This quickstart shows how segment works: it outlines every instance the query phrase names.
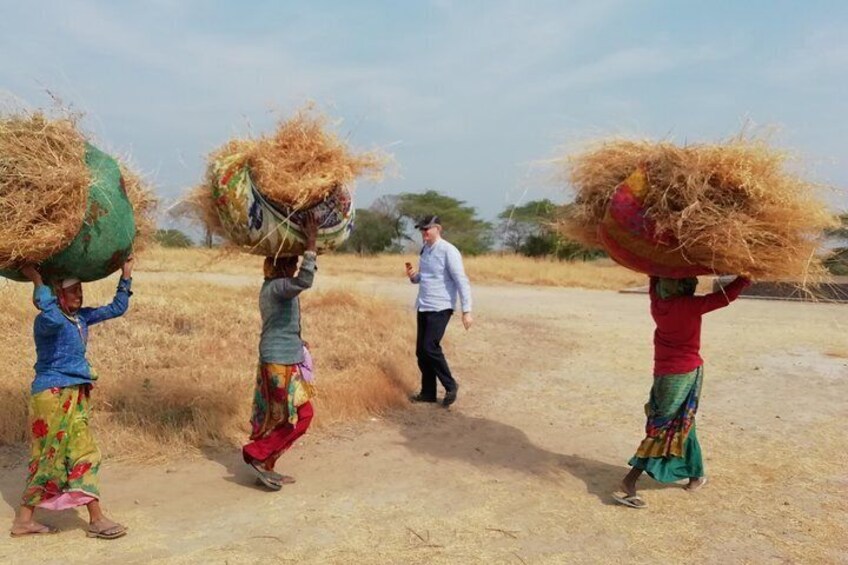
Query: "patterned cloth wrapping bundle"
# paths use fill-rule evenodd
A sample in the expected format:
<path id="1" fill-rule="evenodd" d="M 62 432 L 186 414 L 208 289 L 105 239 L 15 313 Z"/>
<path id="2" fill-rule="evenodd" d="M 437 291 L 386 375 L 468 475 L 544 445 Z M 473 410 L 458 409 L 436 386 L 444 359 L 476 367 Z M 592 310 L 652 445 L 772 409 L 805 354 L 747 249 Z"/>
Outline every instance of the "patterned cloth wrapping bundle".
<path id="1" fill-rule="evenodd" d="M 623 266 L 635 271 L 654 276 L 669 278 L 684 278 L 710 274 L 712 270 L 694 263 L 687 259 L 678 244 L 670 234 L 657 233 L 654 222 L 646 215 L 643 205 L 645 194 L 648 188 L 648 179 L 646 171 L 640 167 L 616 188 L 604 218 L 598 229 L 599 237 L 610 257 Z"/>
<path id="2" fill-rule="evenodd" d="M 301 227 L 307 213 L 315 213 L 319 227 L 317 241 L 319 253 L 335 249 L 348 238 L 353 227 L 354 210 L 351 193 L 347 188 L 340 186 L 326 198 L 314 206 L 298 210 L 282 208 L 269 201 L 252 182 L 248 166 L 243 156 L 238 153 L 217 159 L 212 165 L 213 181 L 212 189 L 215 206 L 223 227 L 232 242 L 238 245 L 248 247 L 250 252 L 265 256 L 286 256 L 301 255 L 305 249 L 306 238 Z"/>

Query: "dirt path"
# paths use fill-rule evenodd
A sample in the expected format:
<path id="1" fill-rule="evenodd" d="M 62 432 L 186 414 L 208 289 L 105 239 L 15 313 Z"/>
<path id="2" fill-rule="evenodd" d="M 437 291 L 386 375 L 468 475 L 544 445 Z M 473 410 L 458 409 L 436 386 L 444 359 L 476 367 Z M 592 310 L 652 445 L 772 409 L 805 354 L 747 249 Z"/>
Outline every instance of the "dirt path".
<path id="1" fill-rule="evenodd" d="M 344 563 L 522 563 L 691 561 L 698 562 L 848 562 L 848 435 L 844 431 L 848 382 L 848 306 L 745 301 L 710 315 L 705 322 L 706 385 L 698 424 L 711 483 L 697 495 L 645 482 L 646 511 L 636 511 L 612 505 L 609 494 L 616 486 L 644 428 L 642 409 L 650 385 L 651 327 L 645 296 L 593 291 L 505 286 L 475 288 L 477 326 L 466 334 L 455 320 L 449 330 L 447 350 L 462 387 L 459 402 L 450 410 L 426 405 L 305 438 L 280 463 L 299 482 L 273 494 L 258 490 L 235 453 L 209 453 L 206 459 L 150 467 L 108 462 L 101 476 L 108 510 L 131 527 L 131 536 L 111 542 L 85 540 L 79 515 L 69 511 L 48 520 L 64 530 L 50 538 L 13 540 L 0 537 L 0 562 L 171 563 L 265 563 L 302 561 Z M 359 289 L 396 298 L 399 309 L 410 306 L 415 288 L 378 279 L 348 281 L 323 278 L 318 288 L 355 284 Z M 20 490 L 24 469 L 4 471 L 0 484 L 7 519 Z M 253 284 L 236 276 L 192 275 L 221 284 Z M 148 277 L 186 276 L 139 273 L 139 285 Z"/>

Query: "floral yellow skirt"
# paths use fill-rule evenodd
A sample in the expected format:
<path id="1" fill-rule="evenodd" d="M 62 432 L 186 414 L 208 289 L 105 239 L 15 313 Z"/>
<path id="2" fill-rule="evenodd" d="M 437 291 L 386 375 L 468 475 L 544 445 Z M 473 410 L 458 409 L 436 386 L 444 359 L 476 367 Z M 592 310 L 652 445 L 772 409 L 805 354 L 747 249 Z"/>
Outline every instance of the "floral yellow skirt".
<path id="1" fill-rule="evenodd" d="M 87 504 L 100 498 L 98 474 L 101 460 L 101 454 L 90 432 L 89 423 L 91 411 L 89 397 L 91 386 L 87 384 L 62 388 L 52 388 L 33 395 L 30 400 L 31 452 L 28 477 L 22 500 L 24 505 L 59 510 Z"/>

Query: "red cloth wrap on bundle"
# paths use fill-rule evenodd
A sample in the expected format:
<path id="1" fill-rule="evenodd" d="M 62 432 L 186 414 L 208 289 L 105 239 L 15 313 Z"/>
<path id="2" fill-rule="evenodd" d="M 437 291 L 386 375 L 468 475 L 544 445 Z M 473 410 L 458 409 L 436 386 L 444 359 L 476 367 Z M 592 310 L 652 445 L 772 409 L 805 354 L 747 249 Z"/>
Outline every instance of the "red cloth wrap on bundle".
<path id="1" fill-rule="evenodd" d="M 599 237 L 610 257 L 626 268 L 653 276 L 669 278 L 684 278 L 708 274 L 712 274 L 713 270 L 692 262 L 685 257 L 676 240 L 671 234 L 658 234 L 654 222 L 647 216 L 643 207 L 644 196 L 648 188 L 648 177 L 644 167 L 639 167 L 626 180 L 619 184 L 614 193 L 604 218 L 598 229 Z"/>

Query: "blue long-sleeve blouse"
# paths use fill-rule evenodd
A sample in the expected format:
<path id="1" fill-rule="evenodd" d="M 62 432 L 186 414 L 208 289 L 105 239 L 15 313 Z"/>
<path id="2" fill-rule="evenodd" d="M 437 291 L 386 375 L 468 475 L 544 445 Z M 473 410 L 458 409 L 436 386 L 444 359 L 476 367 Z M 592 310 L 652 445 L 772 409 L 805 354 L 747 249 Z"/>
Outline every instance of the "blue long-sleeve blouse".
<path id="1" fill-rule="evenodd" d="M 37 356 L 35 367 L 35 376 L 31 388 L 31 393 L 35 394 L 54 387 L 60 388 L 89 383 L 96 379 L 86 358 L 86 349 L 88 337 L 88 327 L 103 321 L 121 316 L 127 311 L 131 294 L 131 280 L 120 279 L 115 296 L 111 304 L 96 308 L 82 308 L 73 316 L 65 315 L 60 308 L 56 297 L 50 288 L 42 285 L 35 288 L 34 301 L 40 313 L 34 320 L 34 334 Z"/>

